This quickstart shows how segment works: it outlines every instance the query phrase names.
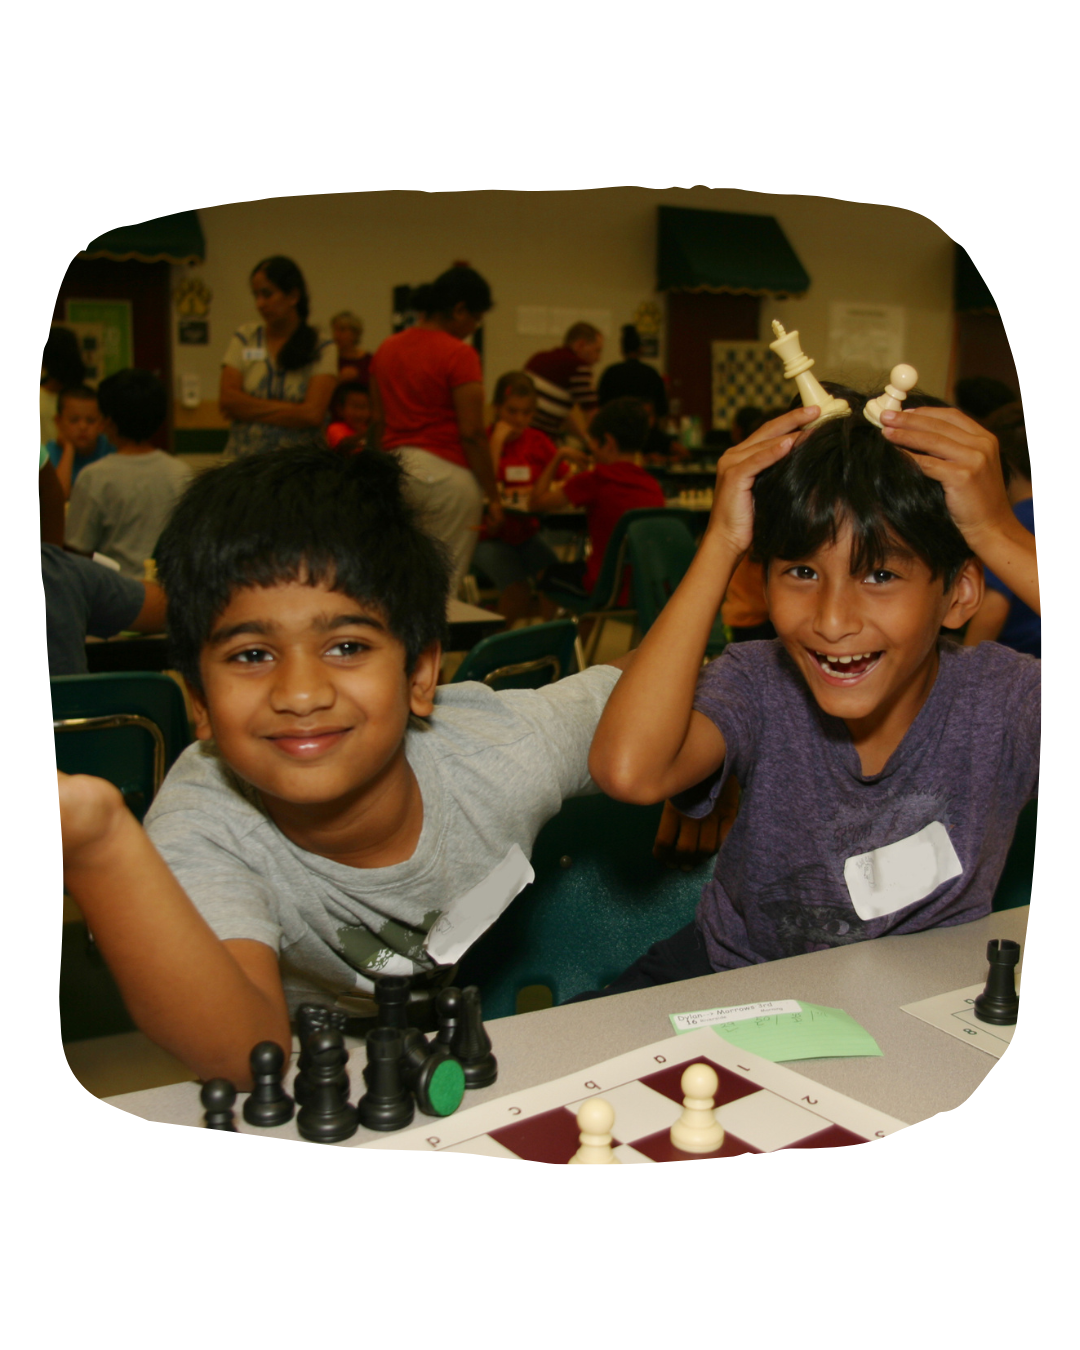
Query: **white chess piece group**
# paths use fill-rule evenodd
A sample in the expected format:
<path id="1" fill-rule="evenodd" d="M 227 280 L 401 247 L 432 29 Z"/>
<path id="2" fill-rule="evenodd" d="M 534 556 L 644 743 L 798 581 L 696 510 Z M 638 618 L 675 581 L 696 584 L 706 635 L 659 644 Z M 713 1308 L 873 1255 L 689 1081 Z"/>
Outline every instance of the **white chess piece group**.
<path id="1" fill-rule="evenodd" d="M 681 1078 L 681 1088 L 684 1095 L 682 1115 L 670 1129 L 671 1143 L 682 1152 L 696 1154 L 713 1153 L 723 1145 L 725 1133 L 715 1115 L 715 1099 L 719 1085 L 718 1074 L 707 1064 L 695 1063 L 688 1066 Z M 569 1162 L 573 1164 L 608 1164 L 620 1162 L 612 1148 L 615 1113 L 610 1104 L 601 1097 L 592 1097 L 583 1102 L 577 1114 L 577 1123 L 580 1134 L 580 1146 Z"/>

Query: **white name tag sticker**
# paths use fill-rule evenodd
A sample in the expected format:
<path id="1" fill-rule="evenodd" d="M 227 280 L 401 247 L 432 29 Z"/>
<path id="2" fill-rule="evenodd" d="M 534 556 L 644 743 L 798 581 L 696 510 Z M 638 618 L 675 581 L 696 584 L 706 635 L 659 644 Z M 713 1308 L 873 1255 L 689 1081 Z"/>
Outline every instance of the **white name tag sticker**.
<path id="1" fill-rule="evenodd" d="M 534 877 L 533 869 L 519 846 L 514 843 L 505 857 L 478 885 L 453 901 L 431 928 L 425 942 L 425 951 L 439 965 L 454 964 L 467 949 L 499 916 Z"/>
<path id="2" fill-rule="evenodd" d="M 844 876 L 852 903 L 861 920 L 870 920 L 891 914 L 928 896 L 942 884 L 962 874 L 963 869 L 944 824 L 934 821 L 910 837 L 845 860 Z"/>
<path id="3" fill-rule="evenodd" d="M 770 1001 L 678 1014 L 668 1014 L 677 1035 L 701 1026 L 720 1025 L 738 1021 L 788 1014 L 796 1014 L 802 1012 L 802 1006 L 796 999 Z"/>
<path id="4" fill-rule="evenodd" d="M 522 483 L 527 484 L 531 482 L 532 475 L 530 466 L 526 465 L 508 465 L 505 469 L 505 481 L 508 483 Z"/>
<path id="5" fill-rule="evenodd" d="M 246 362 L 255 362 L 267 360 L 267 350 L 263 347 L 253 347 L 244 349 L 242 354 L 243 358 Z"/>

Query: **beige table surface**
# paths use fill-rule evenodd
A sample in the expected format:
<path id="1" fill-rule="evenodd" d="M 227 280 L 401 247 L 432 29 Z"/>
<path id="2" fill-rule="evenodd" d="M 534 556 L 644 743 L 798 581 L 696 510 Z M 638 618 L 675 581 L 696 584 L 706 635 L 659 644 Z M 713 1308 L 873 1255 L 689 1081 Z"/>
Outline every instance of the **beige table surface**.
<path id="1" fill-rule="evenodd" d="M 1026 939 L 1027 907 L 1002 912 L 968 924 L 913 935 L 888 937 L 618 996 L 491 1021 L 487 1025 L 499 1063 L 499 1079 L 492 1087 L 465 1095 L 464 1108 L 557 1078 L 672 1035 L 668 1014 L 771 999 L 793 998 L 846 1010 L 876 1038 L 883 1057 L 788 1061 L 797 1072 L 911 1124 L 965 1102 L 996 1062 L 993 1057 L 901 1011 L 902 1005 L 984 981 L 986 942 L 991 938 Z M 110 1104 L 147 1120 L 200 1127 L 203 1117 L 196 1083 L 182 1083 L 104 1099 Z M 363 1046 L 353 1040 L 349 1069 L 354 1102 L 362 1089 Z M 242 1094 L 236 1104 L 237 1130 L 298 1138 L 295 1120 L 269 1131 L 256 1131 L 241 1119 Z M 341 1148 L 383 1137 L 362 1129 Z"/>

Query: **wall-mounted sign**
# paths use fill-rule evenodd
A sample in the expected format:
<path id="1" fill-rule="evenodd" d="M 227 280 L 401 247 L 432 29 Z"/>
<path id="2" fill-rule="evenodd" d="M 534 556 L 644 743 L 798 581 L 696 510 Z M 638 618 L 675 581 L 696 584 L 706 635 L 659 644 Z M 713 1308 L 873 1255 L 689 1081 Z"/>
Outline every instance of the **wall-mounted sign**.
<path id="1" fill-rule="evenodd" d="M 178 340 L 181 345 L 209 345 L 209 322 L 204 319 L 180 319 L 178 326 Z"/>

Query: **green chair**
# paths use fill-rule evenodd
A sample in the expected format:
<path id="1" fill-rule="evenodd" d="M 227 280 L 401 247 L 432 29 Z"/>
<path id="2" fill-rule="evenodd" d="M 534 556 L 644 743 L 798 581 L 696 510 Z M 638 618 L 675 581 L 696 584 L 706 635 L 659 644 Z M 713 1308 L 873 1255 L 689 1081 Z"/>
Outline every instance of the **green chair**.
<path id="1" fill-rule="evenodd" d="M 687 571 L 696 551 L 694 538 L 682 519 L 671 519 L 673 511 L 662 517 L 632 521 L 627 532 L 627 559 L 631 568 L 633 600 L 636 612 L 637 640 L 648 631 Z M 718 614 L 706 646 L 706 656 L 711 659 L 718 655 L 727 644 L 729 633 Z"/>
<path id="2" fill-rule="evenodd" d="M 581 669 L 592 663 L 605 622 L 610 618 L 634 620 L 636 609 L 618 603 L 626 581 L 628 529 L 637 521 L 655 517 L 681 521 L 690 533 L 693 529 L 694 512 L 680 508 L 664 507 L 651 507 L 626 511 L 617 523 L 608 542 L 597 581 L 590 595 L 579 597 L 555 588 L 542 588 L 544 596 L 581 620 L 587 618 L 595 620 L 581 659 Z"/>
<path id="3" fill-rule="evenodd" d="M 600 794 L 568 800 L 537 837 L 532 857 L 535 879 L 463 957 L 456 981 L 479 986 L 486 1018 L 516 1013 L 521 990 L 545 986 L 556 1004 L 586 989 L 599 988 L 622 972 L 653 943 L 691 922 L 703 887 L 712 871 L 714 858 L 689 873 L 673 870 L 651 857 L 662 806 L 642 807 L 620 803 Z"/>
<path id="4" fill-rule="evenodd" d="M 484 638 L 470 650 L 450 682 L 480 681 L 497 690 L 536 688 L 555 681 L 572 672 L 576 666 L 577 622 L 568 618 L 511 630 Z"/>

